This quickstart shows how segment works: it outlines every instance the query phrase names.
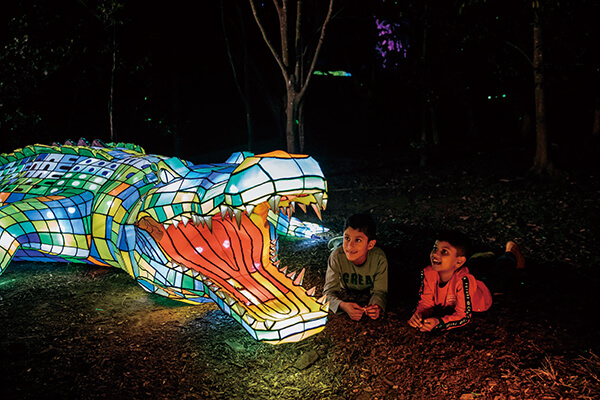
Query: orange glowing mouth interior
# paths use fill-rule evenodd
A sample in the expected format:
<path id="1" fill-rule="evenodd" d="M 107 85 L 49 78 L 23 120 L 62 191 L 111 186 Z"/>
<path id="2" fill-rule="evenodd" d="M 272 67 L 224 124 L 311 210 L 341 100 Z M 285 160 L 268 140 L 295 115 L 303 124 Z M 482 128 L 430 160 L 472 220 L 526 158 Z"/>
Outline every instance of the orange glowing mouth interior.
<path id="1" fill-rule="evenodd" d="M 265 279 L 285 295 L 289 290 L 264 269 L 276 268 L 269 257 L 277 251 L 269 245 L 269 229 L 264 222 L 256 224 L 253 220 L 261 218 L 256 212 L 250 219 L 244 212 L 239 228 L 235 219 L 223 218 L 219 215 L 212 217 L 212 230 L 207 226 L 181 223 L 176 227 L 172 225 L 167 228 L 147 216 L 138 222 L 138 227 L 149 232 L 160 246 L 175 263 L 203 274 L 210 281 L 224 289 L 242 303 L 249 305 L 256 300 L 263 304 L 276 297 L 265 286 Z"/>

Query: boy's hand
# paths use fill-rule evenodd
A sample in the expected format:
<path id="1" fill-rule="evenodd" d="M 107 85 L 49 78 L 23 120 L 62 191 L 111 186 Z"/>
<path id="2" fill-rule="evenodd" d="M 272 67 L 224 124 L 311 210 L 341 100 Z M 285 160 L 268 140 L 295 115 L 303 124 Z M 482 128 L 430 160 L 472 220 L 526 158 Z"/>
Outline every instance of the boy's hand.
<path id="1" fill-rule="evenodd" d="M 382 310 L 380 306 L 376 304 L 370 304 L 364 308 L 364 311 L 366 315 L 373 319 L 377 319 L 379 317 Z"/>
<path id="2" fill-rule="evenodd" d="M 362 307 L 355 303 L 346 302 L 342 302 L 339 307 L 348 314 L 351 319 L 355 321 L 359 321 L 365 311 Z"/>
<path id="3" fill-rule="evenodd" d="M 411 327 L 419 329 L 422 332 L 428 332 L 434 329 L 439 323 L 438 318 L 429 318 L 423 319 L 419 313 L 414 313 L 412 317 L 409 319 L 408 323 Z"/>
<path id="4" fill-rule="evenodd" d="M 419 330 L 423 332 L 428 332 L 435 328 L 439 323 L 438 319 L 436 318 L 428 318 L 423 321 L 422 326 Z"/>
<path id="5" fill-rule="evenodd" d="M 422 316 L 418 313 L 415 312 L 412 316 L 408 321 L 408 323 L 411 327 L 415 328 L 420 329 L 423 327 L 423 321 Z"/>

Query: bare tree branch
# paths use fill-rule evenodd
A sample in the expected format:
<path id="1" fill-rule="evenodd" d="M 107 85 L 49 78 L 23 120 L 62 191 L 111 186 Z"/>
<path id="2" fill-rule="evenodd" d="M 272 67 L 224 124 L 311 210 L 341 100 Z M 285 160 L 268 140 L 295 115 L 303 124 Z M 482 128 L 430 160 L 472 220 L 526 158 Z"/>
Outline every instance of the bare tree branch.
<path id="1" fill-rule="evenodd" d="M 230 65 L 231 66 L 236 86 L 244 104 L 247 104 L 246 97 L 245 99 L 244 93 L 240 85 L 240 82 L 237 75 L 236 69 L 231 52 L 231 49 L 229 43 L 228 36 L 225 23 L 224 11 L 223 0 L 221 0 L 220 3 L 221 18 L 222 28 L 223 29 L 226 48 L 227 53 Z"/>
<path id="2" fill-rule="evenodd" d="M 254 17 L 261 32 L 262 36 L 280 68 L 282 72 L 285 81 L 287 82 L 289 78 L 288 73 L 282 59 L 277 53 L 272 44 L 267 37 L 266 32 L 258 16 L 254 2 L 254 0 L 249 0 L 252 10 Z M 276 3 L 276 0 L 273 1 Z"/>
<path id="3" fill-rule="evenodd" d="M 503 41 L 508 45 L 512 47 L 523 55 L 526 59 L 528 63 L 532 66 L 533 66 L 533 62 L 525 52 L 517 46 L 505 40 Z"/>
<path id="4" fill-rule="evenodd" d="M 303 82 L 301 71 L 303 56 L 301 50 L 301 46 L 300 42 L 301 38 L 301 24 L 302 4 L 302 0 L 298 0 L 296 6 L 296 16 L 295 39 L 295 47 L 294 51 L 295 59 L 295 65 L 294 74 L 298 78 L 298 82 L 301 86 Z"/>
<path id="5" fill-rule="evenodd" d="M 317 59 L 324 40 L 325 30 L 327 25 L 330 20 L 333 8 L 333 1 L 335 0 L 330 0 L 327 16 L 326 17 L 321 30 L 321 34 L 314 54 L 310 68 L 306 76 L 307 76 L 306 80 L 299 94 L 299 98 L 303 97 L 311 77 L 312 77 L 316 64 Z"/>
<path id="6" fill-rule="evenodd" d="M 286 68 L 289 68 L 290 64 L 290 53 L 288 37 L 288 33 L 287 6 L 288 0 L 282 0 L 282 6 L 278 9 L 279 15 L 280 31 L 281 43 L 282 61 Z"/>

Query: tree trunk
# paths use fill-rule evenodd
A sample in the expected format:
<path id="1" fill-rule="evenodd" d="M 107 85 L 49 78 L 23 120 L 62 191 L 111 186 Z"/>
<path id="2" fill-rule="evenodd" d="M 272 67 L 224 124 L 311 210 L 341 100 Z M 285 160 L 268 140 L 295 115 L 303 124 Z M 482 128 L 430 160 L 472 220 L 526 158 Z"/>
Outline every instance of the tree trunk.
<path id="1" fill-rule="evenodd" d="M 428 49 L 428 26 L 429 22 L 428 15 L 429 11 L 428 2 L 422 2 L 423 7 L 421 16 L 422 26 L 422 42 L 420 48 L 421 52 L 419 58 L 420 59 L 418 82 L 421 91 L 420 98 L 421 102 L 420 119 L 421 124 L 420 165 L 423 167 L 427 165 L 430 153 L 433 147 L 439 145 L 439 136 L 437 128 L 436 119 L 437 115 L 436 110 L 436 94 L 432 87 L 430 76 L 430 71 Z M 431 141 L 429 133 L 431 129 Z"/>
<path id="2" fill-rule="evenodd" d="M 300 101 L 300 103 L 298 107 L 298 127 L 299 147 L 299 151 L 300 153 L 304 153 L 305 143 L 305 136 L 304 113 L 304 101 Z"/>
<path id="3" fill-rule="evenodd" d="M 314 71 L 317 59 L 323 43 L 326 27 L 331 18 L 333 6 L 333 0 L 329 0 L 328 11 L 320 29 L 320 35 L 316 46 L 311 56 L 307 54 L 308 46 L 302 45 L 301 32 L 302 0 L 296 0 L 295 16 L 296 20 L 293 38 L 289 38 L 288 13 L 288 1 L 274 1 L 274 5 L 278 14 L 281 46 L 281 50 L 279 54 L 268 38 L 265 30 L 258 16 L 254 0 L 249 0 L 252 12 L 265 42 L 279 66 L 286 84 L 286 128 L 285 126 L 287 151 L 295 154 L 304 144 L 299 142 L 298 126 L 299 120 L 299 108 Z M 304 65 L 305 55 L 307 60 L 313 60 L 308 64 Z M 295 44 L 290 46 L 291 41 Z"/>
<path id="4" fill-rule="evenodd" d="M 287 87 L 286 106 L 286 139 L 287 151 L 291 153 L 298 153 L 298 149 L 299 145 L 297 117 L 298 113 L 298 94 L 295 89 L 293 83 L 289 82 Z"/>
<path id="5" fill-rule="evenodd" d="M 548 152 L 547 127 L 545 110 L 544 87 L 543 53 L 542 32 L 540 17 L 541 10 L 538 8 L 534 8 L 533 39 L 533 64 L 535 92 L 535 118 L 536 140 L 536 149 L 532 171 L 537 174 L 544 173 L 553 174 L 556 172 L 553 165 L 550 160 Z"/>

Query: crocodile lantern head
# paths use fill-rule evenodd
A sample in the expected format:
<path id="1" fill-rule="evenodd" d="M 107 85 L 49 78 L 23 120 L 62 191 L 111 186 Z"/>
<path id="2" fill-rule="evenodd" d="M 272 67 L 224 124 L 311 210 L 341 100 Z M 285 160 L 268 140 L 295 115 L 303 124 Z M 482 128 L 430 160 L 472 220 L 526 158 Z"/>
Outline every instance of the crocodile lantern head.
<path id="1" fill-rule="evenodd" d="M 319 225 L 301 221 L 293 216 L 296 208 L 313 209 L 319 217 L 327 202 L 327 183 L 317 162 L 309 156 L 293 155 L 280 151 L 264 154 L 234 153 L 225 163 L 198 165 L 176 158 L 147 155 L 140 149 L 116 145 L 88 146 L 81 142 L 77 145 L 55 146 L 29 146 L 9 155 L 0 155 L 0 258 L 2 269 L 12 260 L 85 262 L 119 267 L 128 272 L 147 291 L 189 303 L 213 301 L 258 340 L 274 344 L 301 340 L 323 330 L 329 309 L 324 297 L 316 299 L 314 287 L 307 291 L 302 286 L 304 268 L 298 273 L 281 268 L 278 258 L 278 234 L 309 237 L 326 230 Z M 55 160 L 52 165 L 63 168 L 53 179 L 34 179 L 45 160 Z M 106 179 L 100 179 L 92 168 L 108 164 L 113 165 Z M 58 226 L 62 234 L 51 236 L 52 226 Z M 31 221 L 32 216 L 45 222 Z M 69 225 L 63 220 L 71 217 Z"/>

